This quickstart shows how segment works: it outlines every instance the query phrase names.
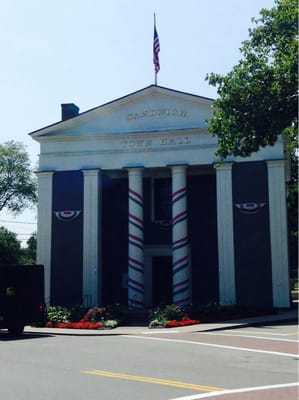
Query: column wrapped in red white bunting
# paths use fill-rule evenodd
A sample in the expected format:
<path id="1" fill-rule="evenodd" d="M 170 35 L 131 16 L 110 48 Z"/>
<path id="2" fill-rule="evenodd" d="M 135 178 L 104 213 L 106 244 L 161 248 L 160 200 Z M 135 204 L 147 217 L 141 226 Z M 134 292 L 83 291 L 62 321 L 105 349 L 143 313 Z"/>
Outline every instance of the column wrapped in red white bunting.
<path id="1" fill-rule="evenodd" d="M 128 305 L 130 309 L 144 309 L 144 258 L 143 235 L 143 183 L 142 168 L 132 168 L 128 170 L 129 184 L 129 188 L 128 192 L 129 198 L 129 224 L 128 257 L 129 257 L 128 264 Z"/>
<path id="2" fill-rule="evenodd" d="M 191 300 L 190 289 L 189 251 L 187 225 L 187 201 L 186 178 L 186 166 L 180 165 L 182 166 L 172 166 L 172 231 L 173 270 L 173 303 L 182 306 L 190 304 Z"/>

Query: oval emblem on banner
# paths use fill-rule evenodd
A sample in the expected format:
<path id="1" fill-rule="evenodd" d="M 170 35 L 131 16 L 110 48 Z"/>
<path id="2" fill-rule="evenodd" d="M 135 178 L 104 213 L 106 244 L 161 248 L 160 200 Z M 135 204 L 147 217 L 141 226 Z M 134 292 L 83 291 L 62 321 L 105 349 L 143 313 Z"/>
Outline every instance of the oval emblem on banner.
<path id="1" fill-rule="evenodd" d="M 63 211 L 58 211 L 54 212 L 56 216 L 59 220 L 66 221 L 68 222 L 73 220 L 78 217 L 81 212 L 80 210 L 78 211 L 65 210 Z"/>
<path id="2" fill-rule="evenodd" d="M 241 213 L 248 214 L 255 214 L 259 212 L 266 204 L 267 203 L 255 203 L 249 202 L 247 203 L 236 203 L 235 206 L 239 209 Z"/>

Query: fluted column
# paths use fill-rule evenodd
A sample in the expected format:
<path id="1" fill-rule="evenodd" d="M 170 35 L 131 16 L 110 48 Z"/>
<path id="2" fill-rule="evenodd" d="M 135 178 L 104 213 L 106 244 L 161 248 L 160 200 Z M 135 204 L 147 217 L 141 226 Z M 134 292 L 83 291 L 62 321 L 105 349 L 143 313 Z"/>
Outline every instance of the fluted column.
<path id="1" fill-rule="evenodd" d="M 45 300 L 47 304 L 50 304 L 51 298 L 50 299 L 51 291 L 51 247 L 52 225 L 52 203 L 53 181 L 53 171 L 48 171 L 46 172 L 37 172 L 38 180 L 38 213 L 37 236 L 37 264 L 43 264 L 45 269 L 44 271 L 45 277 Z"/>
<path id="2" fill-rule="evenodd" d="M 129 204 L 129 214 L 128 218 L 129 222 L 128 258 L 128 305 L 130 309 L 144 309 L 144 257 L 143 234 L 143 179 L 142 168 L 128 168 L 129 190 L 128 189 Z"/>
<path id="3" fill-rule="evenodd" d="M 272 262 L 272 276 L 273 306 L 275 307 L 290 307 L 290 301 L 289 275 L 288 252 L 287 227 L 286 197 L 285 180 L 285 160 L 272 160 L 267 162 L 268 170 L 269 209 L 270 219 L 271 256 Z"/>
<path id="4" fill-rule="evenodd" d="M 182 306 L 190 304 L 191 300 L 189 253 L 188 239 L 187 220 L 187 199 L 186 176 L 186 165 L 171 166 L 172 174 L 172 231 L 173 269 L 173 303 Z"/>
<path id="5" fill-rule="evenodd" d="M 232 163 L 226 163 L 216 169 L 217 191 L 217 216 L 218 238 L 219 275 L 219 289 L 220 305 L 231 305 L 236 304 L 235 271 L 234 244 L 233 219 L 232 177 Z"/>
<path id="6" fill-rule="evenodd" d="M 85 306 L 94 306 L 99 304 L 101 300 L 100 298 L 98 276 L 100 266 L 99 263 L 100 241 L 100 226 L 99 222 L 100 200 L 99 169 L 93 170 L 83 170 L 84 182 L 84 191 L 83 232 L 83 298 Z"/>

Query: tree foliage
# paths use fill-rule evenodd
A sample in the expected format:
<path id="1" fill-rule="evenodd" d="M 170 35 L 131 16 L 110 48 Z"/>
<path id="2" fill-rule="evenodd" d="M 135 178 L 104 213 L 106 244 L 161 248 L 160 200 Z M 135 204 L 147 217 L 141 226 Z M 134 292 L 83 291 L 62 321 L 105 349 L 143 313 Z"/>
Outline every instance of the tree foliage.
<path id="1" fill-rule="evenodd" d="M 255 25 L 249 32 L 249 39 L 243 42 L 240 50 L 243 57 L 235 67 L 225 76 L 213 73 L 207 76 L 210 85 L 216 86 L 219 97 L 215 100 L 213 108 L 213 115 L 210 121 L 210 132 L 218 137 L 218 149 L 217 154 L 222 160 L 229 156 L 247 156 L 263 147 L 274 144 L 281 133 L 288 134 L 293 151 L 297 144 L 296 140 L 298 121 L 297 117 L 298 103 L 297 91 L 298 87 L 298 5 L 296 0 L 276 0 L 276 6 L 269 10 L 263 8 L 260 12 L 260 18 L 252 20 Z"/>
<path id="2" fill-rule="evenodd" d="M 298 165 L 297 161 L 298 157 L 293 153 L 291 160 L 291 178 L 288 184 L 288 195 L 287 199 L 288 219 L 288 232 L 289 242 L 290 268 L 292 277 L 298 277 L 298 213 Z"/>
<path id="3" fill-rule="evenodd" d="M 27 241 L 27 247 L 22 248 L 21 243 L 18 239 L 16 233 L 10 231 L 3 227 L 0 227 L 0 264 L 15 264 L 32 265 L 36 264 L 36 233 L 33 233 Z"/>
<path id="4" fill-rule="evenodd" d="M 0 210 L 5 208 L 16 214 L 20 212 L 31 204 L 36 202 L 37 197 L 36 190 L 36 181 L 32 173 L 28 155 L 23 144 L 15 141 L 10 141 L 0 145 Z"/>
<path id="5" fill-rule="evenodd" d="M 19 262 L 19 258 L 21 254 L 21 247 L 20 243 L 17 238 L 16 234 L 7 230 L 6 228 L 2 227 L 0 227 L 0 264 L 15 264 Z"/>
<path id="6" fill-rule="evenodd" d="M 21 249 L 21 255 L 19 261 L 20 264 L 25 264 L 32 265 L 36 263 L 36 251 L 37 241 L 37 237 L 36 233 L 33 233 L 27 241 L 27 243 L 26 241 L 27 247 Z"/>

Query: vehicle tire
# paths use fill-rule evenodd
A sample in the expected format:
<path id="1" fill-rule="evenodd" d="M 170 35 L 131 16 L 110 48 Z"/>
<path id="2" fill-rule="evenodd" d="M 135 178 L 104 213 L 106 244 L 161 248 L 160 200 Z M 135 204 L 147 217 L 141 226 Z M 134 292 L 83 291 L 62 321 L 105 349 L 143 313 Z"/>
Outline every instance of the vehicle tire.
<path id="1" fill-rule="evenodd" d="M 10 336 L 15 337 L 22 335 L 22 334 L 24 330 L 24 326 L 22 325 L 23 326 L 18 326 L 8 327 L 8 332 Z"/>

